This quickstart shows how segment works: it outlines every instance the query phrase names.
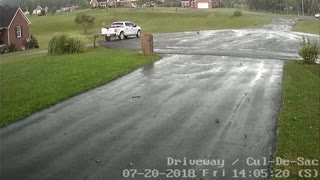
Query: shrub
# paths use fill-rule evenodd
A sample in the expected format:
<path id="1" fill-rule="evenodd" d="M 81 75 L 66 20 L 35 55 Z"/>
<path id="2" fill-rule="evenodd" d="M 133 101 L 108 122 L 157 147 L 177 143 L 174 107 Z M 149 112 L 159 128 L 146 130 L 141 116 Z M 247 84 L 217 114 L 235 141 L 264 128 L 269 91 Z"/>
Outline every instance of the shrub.
<path id="1" fill-rule="evenodd" d="M 5 53 L 9 52 L 8 51 L 8 48 L 5 46 L 1 47 L 0 48 L 0 54 Z"/>
<path id="2" fill-rule="evenodd" d="M 242 16 L 242 12 L 239 10 L 237 10 L 233 12 L 233 15 L 237 17 L 238 17 Z"/>
<path id="3" fill-rule="evenodd" d="M 29 48 L 39 48 L 38 41 L 35 36 L 31 35 L 30 37 L 30 41 Z"/>
<path id="4" fill-rule="evenodd" d="M 316 42 L 312 43 L 311 44 L 310 40 L 303 37 L 303 41 L 301 43 L 301 49 L 299 50 L 299 54 L 303 59 L 303 63 L 310 64 L 316 63 L 315 62 L 317 58 L 320 53 L 320 49 L 318 44 Z"/>
<path id="5" fill-rule="evenodd" d="M 50 39 L 48 46 L 48 54 L 51 55 L 57 55 L 65 53 L 66 49 L 66 44 L 67 36 L 65 34 L 61 34 L 59 33 L 55 35 L 54 36 L 54 37 Z"/>
<path id="6" fill-rule="evenodd" d="M 40 16 L 45 16 L 46 14 L 45 10 L 41 10 L 41 12 L 37 15 Z"/>
<path id="7" fill-rule="evenodd" d="M 54 15 L 57 11 L 56 7 L 53 7 L 48 11 L 52 14 L 50 15 Z"/>
<path id="8" fill-rule="evenodd" d="M 67 48 L 66 51 L 71 54 L 75 53 L 79 53 L 84 51 L 85 43 L 86 40 L 85 37 L 79 34 L 72 34 L 68 36 L 66 43 Z"/>
<path id="9" fill-rule="evenodd" d="M 85 43 L 85 37 L 84 37 L 79 34 L 73 34 L 69 35 L 63 34 L 57 34 L 49 41 L 48 50 L 48 54 L 50 55 L 54 55 L 67 54 L 67 53 L 71 54 L 76 53 L 80 53 L 84 51 Z"/>
<path id="10" fill-rule="evenodd" d="M 11 44 L 8 48 L 9 53 L 10 52 L 12 52 L 16 51 L 16 49 L 15 44 Z"/>

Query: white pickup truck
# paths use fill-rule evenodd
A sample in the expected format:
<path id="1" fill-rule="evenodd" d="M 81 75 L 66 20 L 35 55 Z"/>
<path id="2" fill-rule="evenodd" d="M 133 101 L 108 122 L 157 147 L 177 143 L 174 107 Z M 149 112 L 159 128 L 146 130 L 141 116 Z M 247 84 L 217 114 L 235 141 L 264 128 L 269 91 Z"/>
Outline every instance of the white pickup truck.
<path id="1" fill-rule="evenodd" d="M 129 36 L 133 36 L 140 37 L 141 35 L 141 27 L 136 25 L 133 23 L 129 21 L 118 21 L 112 23 L 111 27 L 107 27 L 101 28 L 101 36 L 105 36 L 106 41 L 110 41 L 111 37 L 117 37 L 121 40 L 128 37 Z"/>

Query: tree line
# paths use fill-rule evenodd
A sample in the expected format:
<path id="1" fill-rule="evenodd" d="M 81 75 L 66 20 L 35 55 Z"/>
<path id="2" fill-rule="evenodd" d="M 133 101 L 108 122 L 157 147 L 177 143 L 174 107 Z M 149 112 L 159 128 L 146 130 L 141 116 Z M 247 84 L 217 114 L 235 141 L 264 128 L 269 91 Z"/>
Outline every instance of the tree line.
<path id="1" fill-rule="evenodd" d="M 252 10 L 263 11 L 268 11 L 276 13 L 286 13 L 295 14 L 299 13 L 300 14 L 306 14 L 319 13 L 320 11 L 320 0 L 222 0 L 221 6 L 224 7 L 241 7 L 248 8 Z"/>
<path id="2" fill-rule="evenodd" d="M 90 7 L 89 2 L 88 0 L 1 0 L 1 5 L 6 5 L 16 7 L 21 7 L 24 11 L 27 10 L 30 12 L 39 5 L 42 7 L 46 7 L 45 6 L 49 7 L 49 9 L 59 9 L 62 7 L 64 7 L 70 5 L 78 5 L 83 8 L 87 8 Z"/>
<path id="3" fill-rule="evenodd" d="M 220 0 L 220 6 L 230 8 L 230 7 L 237 8 L 247 8 L 252 10 L 261 11 L 268 11 L 276 13 L 304 14 L 320 13 L 320 0 Z M 89 8 L 89 0 L 1 0 L 1 4 L 5 4 L 13 6 L 19 6 L 22 8 L 26 8 L 30 11 L 39 5 L 42 6 L 47 6 L 50 8 L 54 7 L 58 9 L 67 5 L 76 4 L 83 8 Z M 180 0 L 138 0 L 137 3 L 141 5 L 142 4 L 152 1 L 165 6 L 181 6 Z"/>

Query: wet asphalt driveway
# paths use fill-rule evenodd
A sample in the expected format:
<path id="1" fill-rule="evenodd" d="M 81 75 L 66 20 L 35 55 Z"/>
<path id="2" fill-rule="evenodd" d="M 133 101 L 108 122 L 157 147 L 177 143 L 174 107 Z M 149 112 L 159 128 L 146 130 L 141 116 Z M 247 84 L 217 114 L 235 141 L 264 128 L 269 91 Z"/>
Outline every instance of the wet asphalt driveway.
<path id="1" fill-rule="evenodd" d="M 137 170 L 135 177 L 126 179 L 168 179 L 166 176 L 178 177 L 170 179 L 192 179 L 186 177 L 203 176 L 203 171 L 208 171 L 204 179 L 230 179 L 235 176 L 236 170 L 267 169 L 268 162 L 262 163 L 264 159 L 269 160 L 271 156 L 275 139 L 276 124 L 281 103 L 281 90 L 283 71 L 283 59 L 298 59 L 297 51 L 302 34 L 289 32 L 292 22 L 288 20 L 275 19 L 273 23 L 262 27 L 242 30 L 208 31 L 162 34 L 155 35 L 155 51 L 164 55 L 163 59 L 151 65 L 146 66 L 126 76 L 37 113 L 23 120 L 1 129 L 1 179 L 29 180 L 55 179 L 78 180 L 85 179 L 96 180 L 100 179 L 109 180 L 125 179 L 123 176 L 128 175 L 126 169 L 132 169 L 130 176 Z M 131 39 L 123 41 L 103 42 L 105 46 L 114 48 L 139 49 L 139 39 Z M 254 159 L 261 159 L 260 164 L 249 166 Z M 176 165 L 172 165 L 172 159 L 182 160 Z M 210 165 L 203 164 L 203 160 L 210 160 Z M 150 175 L 157 178 L 143 178 Z M 199 160 L 197 164 L 191 160 Z M 318 37 L 310 35 L 311 39 Z M 176 169 L 175 174 L 170 169 Z M 153 169 L 154 174 L 148 172 Z M 265 179 L 261 177 L 253 179 Z"/>

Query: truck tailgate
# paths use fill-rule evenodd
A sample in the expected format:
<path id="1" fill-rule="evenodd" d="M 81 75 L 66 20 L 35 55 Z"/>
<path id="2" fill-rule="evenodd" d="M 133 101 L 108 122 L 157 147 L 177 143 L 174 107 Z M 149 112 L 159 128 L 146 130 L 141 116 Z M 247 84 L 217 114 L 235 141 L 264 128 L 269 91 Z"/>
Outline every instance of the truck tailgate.
<path id="1" fill-rule="evenodd" d="M 101 28 L 101 34 L 104 35 L 111 34 L 115 34 L 115 31 L 114 30 L 116 29 L 112 28 Z"/>

